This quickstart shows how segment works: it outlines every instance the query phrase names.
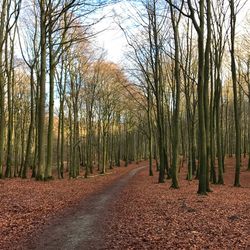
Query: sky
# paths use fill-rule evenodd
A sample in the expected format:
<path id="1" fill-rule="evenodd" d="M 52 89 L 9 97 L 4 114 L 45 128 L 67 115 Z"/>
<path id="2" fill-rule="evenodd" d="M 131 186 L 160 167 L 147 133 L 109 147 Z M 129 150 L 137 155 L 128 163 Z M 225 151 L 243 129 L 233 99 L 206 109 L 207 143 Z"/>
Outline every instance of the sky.
<path id="1" fill-rule="evenodd" d="M 128 14 L 133 12 L 132 7 L 125 1 L 121 1 L 121 2 L 105 8 L 98 14 L 107 16 L 95 26 L 95 30 L 98 34 L 95 40 L 96 45 L 103 47 L 106 52 L 106 59 L 114 62 L 121 65 L 124 61 L 124 52 L 126 49 L 126 45 L 127 45 L 125 37 L 115 20 L 115 14 L 117 14 L 124 19 L 128 19 Z M 242 23 L 244 23 L 247 13 L 250 14 L 250 0 L 247 1 L 244 7 L 238 15 L 237 18 L 238 29 L 243 29 Z"/>
<path id="2" fill-rule="evenodd" d="M 123 18 L 127 18 L 127 13 L 133 11 L 130 5 L 126 3 L 121 1 L 122 2 L 107 7 L 103 9 L 103 11 L 98 14 L 107 16 L 100 22 L 95 26 L 95 32 L 99 33 L 96 37 L 95 41 L 97 45 L 102 47 L 107 51 L 106 59 L 114 62 L 120 64 L 124 60 L 123 53 L 125 51 L 127 44 L 124 34 L 117 23 L 117 19 L 116 15 L 117 15 Z"/>

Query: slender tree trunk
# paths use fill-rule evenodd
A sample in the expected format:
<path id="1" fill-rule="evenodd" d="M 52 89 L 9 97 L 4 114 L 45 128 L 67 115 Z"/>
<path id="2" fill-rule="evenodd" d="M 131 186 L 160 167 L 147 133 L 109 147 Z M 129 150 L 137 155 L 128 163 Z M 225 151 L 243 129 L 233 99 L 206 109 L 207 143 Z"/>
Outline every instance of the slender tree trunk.
<path id="1" fill-rule="evenodd" d="M 32 142 L 34 134 L 34 123 L 35 119 L 34 114 L 34 69 L 32 66 L 31 70 L 30 81 L 30 98 L 31 102 L 30 107 L 31 105 L 30 112 L 30 122 L 28 135 L 26 149 L 26 153 L 25 160 L 22 173 L 22 178 L 27 178 L 27 172 L 28 168 L 31 163 L 31 156 Z"/>
<path id="2" fill-rule="evenodd" d="M 101 155 L 101 123 L 100 116 L 98 120 L 98 125 L 96 126 L 98 126 L 97 130 L 98 128 L 97 143 L 97 167 L 98 171 L 100 171 Z"/>
<path id="3" fill-rule="evenodd" d="M 229 0 L 230 7 L 231 13 L 230 18 L 231 38 L 231 52 L 230 50 L 231 58 L 231 66 L 232 78 L 233 86 L 234 106 L 234 117 L 235 127 L 236 145 L 235 152 L 236 162 L 235 175 L 234 186 L 239 187 L 240 185 L 240 166 L 241 158 L 240 154 L 241 150 L 240 149 L 241 145 L 240 140 L 240 134 L 239 117 L 240 119 L 239 112 L 238 104 L 237 75 L 236 71 L 235 52 L 235 35 L 236 17 L 234 4 L 234 0 Z"/>
<path id="4" fill-rule="evenodd" d="M 216 184 L 217 181 L 215 167 L 215 135 L 214 137 L 215 131 L 215 100 L 214 89 L 215 87 L 213 73 L 213 64 L 212 55 L 210 58 L 210 66 L 211 84 L 211 91 L 210 110 L 210 130 L 211 134 L 210 138 L 211 152 L 210 166 L 211 164 L 210 173 L 210 181 L 214 184 Z"/>
<path id="5" fill-rule="evenodd" d="M 148 83 L 147 90 L 147 112 L 148 130 L 148 137 L 149 157 L 149 176 L 153 176 L 153 164 L 152 147 L 153 146 L 152 139 L 152 134 L 151 113 L 151 95 L 149 85 Z"/>
<path id="6" fill-rule="evenodd" d="M 50 50 L 49 54 L 50 68 L 49 80 L 50 84 L 49 99 L 49 119 L 48 123 L 47 146 L 47 162 L 45 172 L 45 179 L 47 180 L 52 179 L 52 159 L 53 149 L 53 145 L 54 131 L 53 133 L 54 127 L 54 88 L 55 68 L 55 59 L 53 54 L 52 41 L 50 37 L 49 36 L 50 43 L 49 41 L 50 47 L 49 51 Z"/>
<path id="7" fill-rule="evenodd" d="M 174 66 L 175 88 L 175 102 L 173 117 L 173 145 L 172 166 L 172 182 L 171 187 L 177 189 L 179 188 L 178 175 L 178 167 L 179 163 L 178 156 L 179 141 L 180 139 L 179 132 L 180 128 L 179 123 L 180 101 L 180 92 L 181 84 L 179 59 L 180 61 L 179 52 L 179 32 L 178 27 L 180 19 L 180 16 L 176 16 L 176 14 L 173 9 L 173 6 L 170 4 L 171 17 L 172 25 L 174 33 L 174 40 L 175 48 L 174 61 L 175 65 Z"/>
<path id="8" fill-rule="evenodd" d="M 250 80 L 249 83 L 249 92 L 248 107 L 248 159 L 249 157 L 248 162 L 248 171 L 250 171 Z M 249 72 L 248 74 L 250 74 Z"/>
<path id="9" fill-rule="evenodd" d="M 106 173 L 106 169 L 107 157 L 107 134 L 105 126 L 107 126 L 103 124 L 103 133 L 102 148 L 102 172 L 100 173 L 104 174 Z"/>
<path id="10" fill-rule="evenodd" d="M 61 139 L 60 156 L 60 177 L 63 178 L 64 178 L 64 143 L 65 139 L 64 130 L 64 97 L 63 95 L 62 99 L 63 97 L 61 105 L 62 110 L 61 111 Z M 65 87 L 64 90 L 65 92 Z"/>
<path id="11" fill-rule="evenodd" d="M 207 190 L 207 186 L 206 182 L 207 180 L 206 176 L 207 170 L 207 145 L 205 115 L 205 111 L 204 106 L 205 108 L 204 97 L 204 0 L 201 0 L 199 4 L 200 6 L 200 27 L 198 35 L 198 59 L 199 63 L 198 70 L 198 109 L 199 131 L 199 182 L 198 193 L 204 195 L 202 194 L 206 194 Z"/>
<path id="12" fill-rule="evenodd" d="M 219 169 L 218 176 L 218 184 L 224 184 L 223 173 L 223 169 L 222 152 L 221 133 L 222 133 L 221 129 L 220 118 L 221 113 L 220 111 L 220 107 L 221 89 L 221 79 L 220 81 L 219 76 L 217 76 L 217 81 L 216 79 L 217 84 L 216 98 L 216 140 L 217 146 L 218 164 L 218 171 Z"/>
<path id="13" fill-rule="evenodd" d="M 206 0 L 207 6 L 207 35 L 206 43 L 204 67 L 204 106 L 205 118 L 206 138 L 207 150 L 206 154 L 207 158 L 206 167 L 206 186 L 207 192 L 211 192 L 211 190 L 209 184 L 210 161 L 211 157 L 211 147 L 209 138 L 210 138 L 210 125 L 209 104 L 209 93 L 208 95 L 209 87 L 210 66 L 210 61 L 211 41 L 211 4 L 210 0 Z"/>
<path id="14" fill-rule="evenodd" d="M 12 157 L 13 149 L 12 145 L 13 141 L 13 132 L 14 126 L 13 121 L 14 123 L 13 116 L 13 101 L 15 101 L 11 98 L 13 97 L 12 92 L 14 90 L 12 87 L 13 81 L 12 76 L 13 72 L 12 70 L 13 66 L 14 48 L 13 44 L 10 44 L 11 54 L 9 59 L 8 56 L 8 38 L 6 39 L 5 48 L 5 61 L 6 67 L 7 81 L 7 85 L 8 115 L 8 119 L 7 140 L 7 157 L 6 166 L 5 177 L 9 178 L 12 177 Z"/>
<path id="15" fill-rule="evenodd" d="M 36 178 L 38 180 L 44 180 L 45 160 L 45 97 L 46 71 L 46 12 L 45 14 L 46 7 L 45 0 L 41 0 L 40 3 L 40 28 L 41 38 L 40 36 L 41 42 L 40 40 L 41 46 L 40 53 L 41 57 L 40 66 L 40 83 L 39 81 L 40 89 L 39 103 L 38 122 L 38 166 Z"/>
<path id="16" fill-rule="evenodd" d="M 250 59 L 249 57 L 247 64 L 247 70 L 248 86 L 248 158 L 249 156 L 248 163 L 248 171 L 250 171 Z"/>
<path id="17" fill-rule="evenodd" d="M 5 34 L 4 32 L 6 19 L 8 2 L 7 0 L 3 0 L 2 3 L 1 9 L 0 26 L 0 178 L 4 177 L 3 176 L 3 169 L 4 149 L 4 143 L 5 135 L 4 137 L 5 119 L 5 99 L 4 80 L 4 74 L 3 55 L 3 49 L 5 38 Z"/>

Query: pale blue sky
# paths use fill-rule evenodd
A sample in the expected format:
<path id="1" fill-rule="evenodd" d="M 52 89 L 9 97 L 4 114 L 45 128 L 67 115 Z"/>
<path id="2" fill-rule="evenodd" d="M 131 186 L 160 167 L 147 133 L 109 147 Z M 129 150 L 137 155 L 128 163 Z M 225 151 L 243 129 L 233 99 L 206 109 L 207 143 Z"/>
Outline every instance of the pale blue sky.
<path id="1" fill-rule="evenodd" d="M 128 14 L 130 14 L 134 11 L 129 4 L 125 1 L 121 1 L 121 2 L 111 6 L 105 8 L 100 14 L 103 15 L 107 15 L 108 17 L 104 19 L 98 24 L 96 25 L 95 30 L 97 31 L 106 30 L 97 35 L 96 40 L 98 46 L 103 47 L 107 52 L 107 59 L 116 63 L 121 63 L 124 59 L 123 55 L 126 47 L 126 41 L 123 33 L 115 22 L 113 14 L 115 13 L 121 16 L 125 19 L 128 18 Z M 246 14 L 250 12 L 250 0 L 247 0 L 246 4 L 239 14 L 237 21 L 238 27 L 238 31 L 243 29 L 243 24 L 246 18 Z"/>

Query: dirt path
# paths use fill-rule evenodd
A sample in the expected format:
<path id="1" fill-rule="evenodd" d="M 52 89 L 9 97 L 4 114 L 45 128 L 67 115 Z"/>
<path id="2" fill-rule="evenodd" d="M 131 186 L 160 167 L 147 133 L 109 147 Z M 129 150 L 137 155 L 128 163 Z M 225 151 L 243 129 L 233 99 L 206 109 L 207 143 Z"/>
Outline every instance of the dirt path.
<path id="1" fill-rule="evenodd" d="M 102 191 L 92 195 L 88 198 L 82 201 L 77 208 L 76 208 L 63 218 L 58 218 L 52 221 L 50 225 L 46 227 L 40 237 L 28 246 L 26 247 L 29 249 L 47 249 L 45 250 L 54 249 L 52 250 L 61 249 L 59 250 L 68 249 L 100 249 L 104 246 L 103 237 L 102 237 L 105 230 L 105 219 L 108 214 L 107 210 L 115 199 L 128 184 L 131 179 L 141 170 L 145 168 L 144 166 L 132 170 L 126 175 L 117 180 Z"/>

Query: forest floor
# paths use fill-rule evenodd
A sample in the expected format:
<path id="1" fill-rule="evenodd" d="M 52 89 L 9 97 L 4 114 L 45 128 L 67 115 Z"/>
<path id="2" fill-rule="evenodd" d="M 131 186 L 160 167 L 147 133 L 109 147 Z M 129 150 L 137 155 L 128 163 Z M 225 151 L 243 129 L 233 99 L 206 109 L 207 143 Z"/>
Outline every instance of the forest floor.
<path id="1" fill-rule="evenodd" d="M 56 180 L 58 179 L 45 182 L 39 182 L 32 179 L 19 179 L 21 178 L 0 180 L 0 250 L 11 249 L 27 249 L 32 245 L 48 225 L 54 224 L 56 218 L 64 219 L 70 215 L 75 213 L 88 197 L 103 190 L 112 183 L 127 175 L 132 170 L 146 164 L 146 162 L 142 162 L 138 165 L 133 163 L 127 167 L 121 167 L 108 170 L 107 175 L 101 176 L 96 176 L 97 173 L 94 173 L 95 178 L 85 178 Z"/>
<path id="2" fill-rule="evenodd" d="M 250 249 L 250 173 L 242 169 L 241 174 L 241 188 L 233 188 L 234 170 L 234 159 L 226 159 L 225 185 L 211 185 L 213 192 L 206 196 L 197 195 L 197 180 L 190 181 L 185 180 L 186 172 L 183 168 L 180 174 L 180 190 L 170 189 L 170 179 L 164 184 L 157 184 L 158 175 L 155 171 L 153 178 L 148 176 L 147 162 L 142 162 L 138 165 L 134 164 L 126 168 L 115 168 L 110 175 L 100 176 L 94 178 L 71 180 L 55 180 L 43 183 L 30 180 L 6 180 L 0 181 L 0 249 L 153 249 Z"/>
<path id="3" fill-rule="evenodd" d="M 211 185 L 213 192 L 205 196 L 201 196 L 197 195 L 198 180 L 189 181 L 185 180 L 186 174 L 184 170 L 180 175 L 180 190 L 170 189 L 171 181 L 169 180 L 164 184 L 158 184 L 158 174 L 153 177 L 149 177 L 146 170 L 139 173 L 122 192 L 119 199 L 116 200 L 109 213 L 113 215 L 106 221 L 109 233 L 106 234 L 105 244 L 105 249 L 216 249 L 220 250 L 225 249 L 250 249 L 250 171 L 246 171 L 245 168 L 241 170 L 241 183 L 242 187 L 238 188 L 233 187 L 234 179 L 234 159 L 226 159 L 226 171 L 224 177 L 225 185 Z M 244 164 L 246 167 L 246 158 Z"/>

